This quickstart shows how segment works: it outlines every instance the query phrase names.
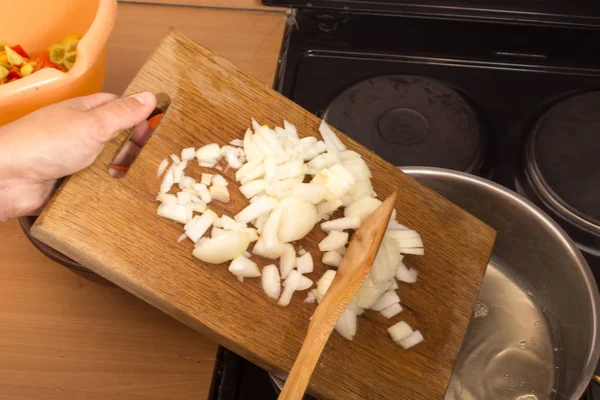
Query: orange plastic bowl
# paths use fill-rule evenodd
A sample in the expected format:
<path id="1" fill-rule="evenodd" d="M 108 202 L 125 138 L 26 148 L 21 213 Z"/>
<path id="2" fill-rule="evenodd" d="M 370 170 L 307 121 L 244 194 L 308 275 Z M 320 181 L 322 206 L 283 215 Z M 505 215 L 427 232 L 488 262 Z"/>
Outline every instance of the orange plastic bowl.
<path id="1" fill-rule="evenodd" d="M 106 66 L 106 44 L 115 22 L 117 10 L 117 0 L 31 0 L 2 2 L 2 20 L 0 32 L 0 39 L 12 44 L 19 44 L 30 53 L 43 50 L 60 41 L 70 34 L 82 34 L 84 38 L 78 43 L 76 61 L 72 69 L 66 73 L 50 68 L 43 69 L 19 80 L 0 86 L 0 126 L 13 121 L 41 107 L 74 97 L 91 94 L 101 91 L 104 81 Z"/>

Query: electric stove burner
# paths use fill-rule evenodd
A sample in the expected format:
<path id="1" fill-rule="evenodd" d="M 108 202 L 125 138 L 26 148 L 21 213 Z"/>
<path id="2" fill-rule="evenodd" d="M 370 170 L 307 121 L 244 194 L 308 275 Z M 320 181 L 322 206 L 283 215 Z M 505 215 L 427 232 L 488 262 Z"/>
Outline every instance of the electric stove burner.
<path id="1" fill-rule="evenodd" d="M 572 212 L 600 227 L 600 113 L 600 90 L 572 97 L 555 106 L 543 116 L 534 129 L 531 145 L 533 160 L 542 181 Z"/>
<path id="2" fill-rule="evenodd" d="M 406 75 L 387 75 L 364 80 L 346 89 L 331 102 L 322 117 L 329 123 L 376 153 L 389 162 L 399 166 L 431 166 L 476 173 L 482 167 L 486 145 L 484 131 L 476 112 L 458 92 L 439 81 L 423 77 Z"/>

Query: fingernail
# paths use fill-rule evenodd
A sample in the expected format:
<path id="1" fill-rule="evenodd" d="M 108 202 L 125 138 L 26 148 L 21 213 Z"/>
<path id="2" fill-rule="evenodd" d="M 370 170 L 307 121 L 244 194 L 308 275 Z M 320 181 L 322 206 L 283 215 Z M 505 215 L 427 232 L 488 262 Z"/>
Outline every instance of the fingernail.
<path id="1" fill-rule="evenodd" d="M 134 98 L 138 101 L 143 105 L 153 104 L 155 101 L 155 97 L 153 93 L 149 92 L 142 92 L 144 93 L 139 93 L 132 96 Z"/>

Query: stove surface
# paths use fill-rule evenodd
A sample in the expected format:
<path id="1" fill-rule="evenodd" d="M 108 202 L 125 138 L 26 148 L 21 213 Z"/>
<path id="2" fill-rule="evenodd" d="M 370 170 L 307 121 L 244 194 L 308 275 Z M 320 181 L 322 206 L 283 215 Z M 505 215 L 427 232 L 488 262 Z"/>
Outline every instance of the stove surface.
<path id="1" fill-rule="evenodd" d="M 600 56 L 595 50 L 600 42 L 600 27 L 592 27 L 515 23 L 495 23 L 471 19 L 417 18 L 408 16 L 319 11 L 314 10 L 294 10 L 283 45 L 279 71 L 274 87 L 283 94 L 396 165 L 430 165 L 460 170 L 486 177 L 515 191 L 515 173 L 522 161 L 524 143 L 541 116 L 558 103 L 575 95 L 600 89 Z M 221 348 L 210 398 L 224 400 L 251 398 L 276 399 L 277 393 L 266 371 Z M 567 1 L 527 1 L 528 7 L 555 7 L 556 13 L 566 8 Z M 509 1 L 459 1 L 463 7 L 511 5 Z M 600 399 L 600 386 L 591 384 L 583 399 Z M 571 11 L 575 13 L 590 11 L 596 3 L 579 2 Z M 432 4 L 451 8 L 458 0 L 430 0 Z M 600 265 L 593 272 L 600 274 Z"/>

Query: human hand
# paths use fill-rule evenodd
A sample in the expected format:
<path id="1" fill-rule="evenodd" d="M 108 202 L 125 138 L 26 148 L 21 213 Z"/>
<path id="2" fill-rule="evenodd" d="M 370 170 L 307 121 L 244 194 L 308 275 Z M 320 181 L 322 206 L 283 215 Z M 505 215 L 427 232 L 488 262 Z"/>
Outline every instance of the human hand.
<path id="1" fill-rule="evenodd" d="M 136 126 L 130 141 L 139 148 L 143 145 L 149 133 L 147 118 L 156 107 L 156 97 L 150 93 L 141 93 L 124 99 L 106 92 L 88 96 L 76 98 L 42 108 L 14 122 L 0 127 L 0 221 L 21 216 L 34 214 L 44 206 L 54 190 L 58 179 L 70 175 L 91 165 L 102 150 L 105 144 L 125 129 Z"/>

